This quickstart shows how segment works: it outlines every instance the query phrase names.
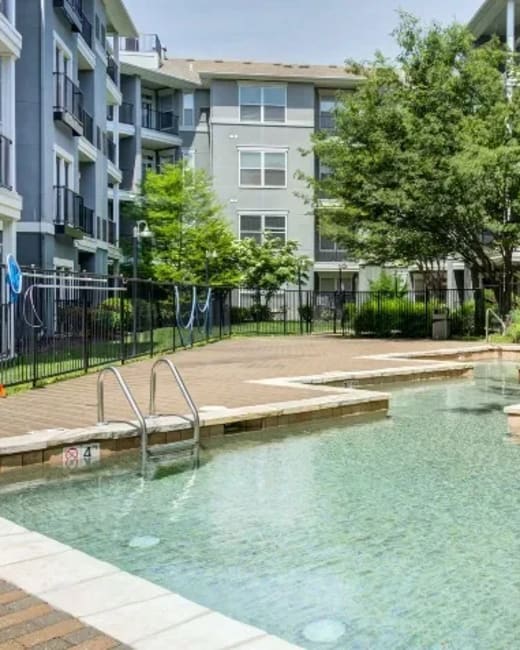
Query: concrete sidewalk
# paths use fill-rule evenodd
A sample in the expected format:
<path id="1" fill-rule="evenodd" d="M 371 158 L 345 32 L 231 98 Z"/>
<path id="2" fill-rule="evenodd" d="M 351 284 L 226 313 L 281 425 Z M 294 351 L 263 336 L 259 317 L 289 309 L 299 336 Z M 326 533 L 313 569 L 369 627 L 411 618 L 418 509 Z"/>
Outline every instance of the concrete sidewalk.
<path id="1" fill-rule="evenodd" d="M 416 364 L 417 360 L 367 359 L 368 355 L 429 351 L 439 349 L 473 347 L 478 343 L 390 340 L 351 340 L 333 336 L 316 336 L 263 337 L 231 339 L 191 350 L 178 351 L 170 357 L 179 368 L 199 408 L 210 406 L 224 406 L 230 408 L 284 401 L 316 396 L 312 390 L 254 384 L 249 382 L 260 379 L 306 375 L 334 371 L 372 370 Z M 56 428 L 75 428 L 96 424 L 96 373 L 82 377 L 62 381 L 46 387 L 12 395 L 0 401 L 0 437 L 14 436 L 37 430 Z M 148 409 L 149 378 L 152 360 L 148 359 L 123 366 L 121 370 L 143 411 Z M 187 409 L 165 367 L 159 370 L 157 405 L 160 414 L 186 413 Z M 113 378 L 106 378 L 106 419 L 134 419 Z"/>

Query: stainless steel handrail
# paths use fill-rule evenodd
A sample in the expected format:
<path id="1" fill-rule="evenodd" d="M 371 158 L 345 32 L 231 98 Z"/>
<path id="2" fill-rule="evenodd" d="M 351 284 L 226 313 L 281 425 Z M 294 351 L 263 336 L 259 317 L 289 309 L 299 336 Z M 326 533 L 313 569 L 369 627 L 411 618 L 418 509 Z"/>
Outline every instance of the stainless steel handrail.
<path id="1" fill-rule="evenodd" d="M 147 456 L 147 444 L 148 434 L 146 421 L 144 416 L 125 381 L 117 368 L 112 366 L 100 370 L 98 374 L 97 385 L 97 411 L 98 425 L 104 425 L 108 423 L 105 419 L 104 386 L 104 377 L 106 373 L 112 373 L 115 377 L 123 393 L 131 408 L 136 416 L 140 426 L 141 440 L 141 476 L 145 476 Z"/>
<path id="2" fill-rule="evenodd" d="M 150 380 L 150 397 L 149 408 L 150 416 L 157 416 L 155 399 L 156 395 L 156 370 L 159 365 L 164 364 L 169 368 L 182 394 L 190 409 L 193 419 L 193 425 L 195 461 L 197 466 L 199 462 L 200 438 L 200 420 L 198 410 L 192 398 L 180 373 L 174 364 L 167 357 L 161 357 L 152 365 Z"/>
<path id="3" fill-rule="evenodd" d="M 507 328 L 506 324 L 498 314 L 492 309 L 489 308 L 486 310 L 485 329 L 486 342 L 489 342 L 490 317 L 493 316 L 495 320 L 499 322 L 502 328 L 502 335 L 505 335 Z"/>

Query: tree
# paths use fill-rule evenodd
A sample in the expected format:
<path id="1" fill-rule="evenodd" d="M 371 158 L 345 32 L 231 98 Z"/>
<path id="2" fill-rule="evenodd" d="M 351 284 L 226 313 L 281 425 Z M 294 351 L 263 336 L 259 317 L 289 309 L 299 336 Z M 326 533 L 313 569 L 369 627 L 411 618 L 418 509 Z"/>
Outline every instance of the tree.
<path id="1" fill-rule="evenodd" d="M 321 226 L 326 234 L 336 239 L 358 257 L 370 263 L 418 264 L 427 279 L 434 280 L 445 259 L 451 256 L 461 257 L 471 270 L 475 288 L 482 278 L 502 288 L 507 310 L 513 279 L 513 252 L 520 244 L 520 198 L 519 96 L 517 92 L 506 94 L 504 70 L 509 78 L 515 78 L 516 67 L 509 52 L 495 39 L 475 49 L 472 35 L 466 28 L 455 24 L 446 28 L 435 25 L 424 31 L 413 17 L 403 13 L 395 35 L 400 51 L 396 65 L 379 54 L 369 66 L 357 64 L 357 71 L 365 73 L 366 81 L 357 92 L 341 95 L 336 116 L 336 131 L 333 137 L 315 136 L 313 151 L 332 172 L 324 181 L 308 180 L 313 189 Z M 323 202 L 317 198 L 324 195 L 334 200 Z"/>
<path id="2" fill-rule="evenodd" d="M 156 280 L 190 284 L 232 286 L 238 284 L 241 278 L 240 261 L 240 247 L 229 225 L 222 215 L 222 210 L 216 199 L 207 175 L 202 170 L 191 170 L 185 164 L 167 165 L 160 173 L 147 172 L 140 202 L 140 217 L 146 220 L 154 235 L 153 245 L 143 252 L 143 258 L 149 274 Z"/>
<path id="3" fill-rule="evenodd" d="M 260 309 L 262 305 L 262 291 L 267 308 L 273 295 L 286 283 L 297 283 L 301 288 L 301 283 L 306 281 L 308 269 L 310 268 L 310 260 L 305 256 L 297 256 L 298 242 L 290 240 L 282 246 L 278 238 L 267 236 L 262 244 L 253 239 L 246 239 L 241 241 L 241 256 L 243 272 L 243 285 L 255 291 L 255 304 Z"/>

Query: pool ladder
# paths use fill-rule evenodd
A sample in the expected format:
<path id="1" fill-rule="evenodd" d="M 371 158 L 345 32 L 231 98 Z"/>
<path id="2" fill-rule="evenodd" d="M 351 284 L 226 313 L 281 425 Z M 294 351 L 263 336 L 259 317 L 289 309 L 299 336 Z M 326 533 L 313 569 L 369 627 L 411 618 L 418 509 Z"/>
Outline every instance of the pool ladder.
<path id="1" fill-rule="evenodd" d="M 193 459 L 195 467 L 199 466 L 200 446 L 200 419 L 198 410 L 178 369 L 168 358 L 162 357 L 153 364 L 150 376 L 150 387 L 149 416 L 144 416 L 128 385 L 117 368 L 113 366 L 102 369 L 98 374 L 97 385 L 97 413 L 98 425 L 104 425 L 108 423 L 105 417 L 105 375 L 110 373 L 114 375 L 121 390 L 137 419 L 141 443 L 140 448 L 140 476 L 146 476 L 147 463 L 149 459 L 158 460 L 167 456 L 177 456 L 188 453 Z M 147 418 L 157 417 L 156 408 L 157 368 L 161 365 L 166 365 L 170 371 L 191 412 L 192 417 L 193 437 L 187 440 L 161 445 L 155 445 L 151 451 L 148 444 L 148 427 Z"/>

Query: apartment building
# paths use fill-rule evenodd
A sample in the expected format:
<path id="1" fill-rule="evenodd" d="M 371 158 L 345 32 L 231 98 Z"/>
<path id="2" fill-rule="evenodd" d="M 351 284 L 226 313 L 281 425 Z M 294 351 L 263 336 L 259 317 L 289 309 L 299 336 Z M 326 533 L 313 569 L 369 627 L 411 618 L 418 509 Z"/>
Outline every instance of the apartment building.
<path id="1" fill-rule="evenodd" d="M 18 227 L 18 258 L 21 263 L 34 264 L 48 268 L 82 270 L 103 273 L 116 271 L 119 259 L 119 185 L 123 177 L 118 165 L 119 137 L 117 128 L 109 130 L 107 116 L 112 111 L 117 117 L 122 100 L 119 67 L 119 36 L 134 37 L 138 34 L 122 0 L 42 0 L 38 2 L 18 2 L 16 13 L 18 27 L 27 44 L 17 64 L 16 115 L 18 187 L 24 199 L 21 222 Z"/>
<path id="2" fill-rule="evenodd" d="M 315 261 L 309 285 L 325 291 L 357 289 L 360 285 L 360 267 L 335 243 L 320 234 L 315 214 L 303 197 L 308 191 L 305 182 L 296 178 L 297 171 L 309 176 L 327 173 L 311 155 L 306 156 L 301 152 L 310 148 L 312 134 L 321 129 L 332 134 L 334 106 L 338 90 L 353 90 L 362 79 L 345 71 L 342 66 L 318 66 L 167 58 L 157 36 L 148 35 L 133 39 L 120 39 L 123 100 L 126 114 L 132 117 L 134 123 L 127 138 L 122 137 L 124 126 L 120 122 L 122 182 L 121 195 L 130 200 L 147 168 L 159 169 L 162 163 L 181 159 L 208 172 L 228 218 L 237 236 L 262 240 L 268 233 L 284 241 L 291 239 L 299 242 L 301 252 Z M 367 275 L 362 273 L 361 288 Z"/>
<path id="3" fill-rule="evenodd" d="M 5 263 L 7 256 L 16 253 L 16 226 L 20 219 L 22 204 L 22 200 L 17 191 L 16 173 L 15 84 L 15 69 L 16 61 L 20 56 L 22 45 L 22 36 L 16 28 L 16 0 L 0 0 L 0 263 Z"/>

